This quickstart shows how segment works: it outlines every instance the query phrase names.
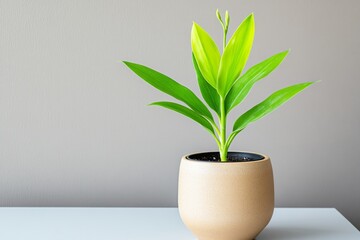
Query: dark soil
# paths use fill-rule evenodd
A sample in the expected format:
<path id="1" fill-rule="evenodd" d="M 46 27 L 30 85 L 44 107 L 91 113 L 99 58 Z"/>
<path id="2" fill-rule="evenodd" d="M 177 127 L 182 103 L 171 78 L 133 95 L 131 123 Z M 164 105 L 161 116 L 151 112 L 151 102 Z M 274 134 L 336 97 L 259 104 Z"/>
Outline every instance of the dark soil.
<path id="1" fill-rule="evenodd" d="M 264 159 L 265 158 L 261 155 L 252 153 L 242 152 L 228 152 L 227 161 L 228 162 L 243 162 L 256 161 Z M 206 152 L 204 153 L 200 153 L 194 154 L 187 156 L 187 159 L 201 161 L 217 162 L 221 162 L 220 160 L 220 156 L 219 152 Z"/>

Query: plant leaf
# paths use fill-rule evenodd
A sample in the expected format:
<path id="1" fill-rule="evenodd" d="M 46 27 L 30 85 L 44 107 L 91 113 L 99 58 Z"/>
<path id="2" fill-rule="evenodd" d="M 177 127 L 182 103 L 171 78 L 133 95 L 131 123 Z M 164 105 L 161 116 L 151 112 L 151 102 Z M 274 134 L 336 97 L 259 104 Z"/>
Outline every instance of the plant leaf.
<path id="1" fill-rule="evenodd" d="M 125 61 L 123 62 L 136 74 L 154 87 L 165 93 L 166 93 L 175 98 L 187 104 L 191 109 L 213 121 L 213 117 L 209 110 L 204 104 L 191 90 L 175 81 L 169 77 L 148 67 L 138 64 Z"/>
<path id="2" fill-rule="evenodd" d="M 216 89 L 217 84 L 216 84 L 220 59 L 220 53 L 215 43 L 208 33 L 196 23 L 194 22 L 192 27 L 191 38 L 191 43 L 192 51 L 194 55 L 200 70 L 202 74 L 205 79 L 210 85 Z"/>
<path id="3" fill-rule="evenodd" d="M 220 63 L 217 80 L 217 86 L 216 88 L 221 96 L 225 97 L 235 81 L 240 75 L 246 63 L 251 50 L 254 36 L 255 28 L 254 17 L 251 13 L 240 25 L 232 36 L 224 50 L 224 52 L 221 58 Z"/>
<path id="4" fill-rule="evenodd" d="M 202 95 L 207 104 L 219 115 L 220 115 L 220 101 L 219 96 L 217 92 L 204 78 L 201 73 L 195 58 L 192 54 L 193 64 L 197 75 L 198 83 L 199 87 Z"/>
<path id="5" fill-rule="evenodd" d="M 234 132 L 240 131 L 246 127 L 249 124 L 259 119 L 273 111 L 286 102 L 303 90 L 315 82 L 306 82 L 304 83 L 296 84 L 282 89 L 277 91 L 269 96 L 269 97 L 246 112 L 237 119 L 234 124 L 233 129 Z"/>
<path id="6" fill-rule="evenodd" d="M 252 67 L 236 81 L 230 90 L 226 97 L 225 103 L 226 105 L 226 113 L 230 112 L 233 108 L 239 104 L 244 100 L 251 89 L 256 82 L 262 79 L 271 73 L 275 69 L 276 69 L 286 56 L 289 51 L 287 50 L 276 54 L 257 64 Z"/>
<path id="7" fill-rule="evenodd" d="M 194 111 L 193 110 L 179 104 L 171 102 L 162 101 L 160 102 L 156 102 L 149 104 L 151 105 L 155 105 L 170 109 L 177 112 L 182 114 L 190 118 L 203 126 L 206 130 L 210 131 L 210 133 L 214 134 L 214 131 L 212 126 L 209 122 L 208 120 L 207 120 L 202 116 L 198 113 Z"/>

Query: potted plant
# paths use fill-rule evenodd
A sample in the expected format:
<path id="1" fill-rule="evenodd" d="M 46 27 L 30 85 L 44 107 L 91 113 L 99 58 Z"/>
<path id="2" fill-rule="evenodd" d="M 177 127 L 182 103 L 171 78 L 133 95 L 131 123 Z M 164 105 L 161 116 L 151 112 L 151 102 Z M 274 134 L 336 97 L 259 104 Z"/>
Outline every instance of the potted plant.
<path id="1" fill-rule="evenodd" d="M 187 227 L 201 240 L 217 240 L 254 239 L 270 221 L 274 207 L 274 189 L 272 168 L 269 157 L 263 154 L 244 152 L 229 152 L 229 148 L 234 138 L 251 123 L 265 116 L 315 82 L 306 82 L 289 86 L 277 91 L 255 106 L 237 118 L 233 125 L 232 131 L 227 137 L 227 117 L 231 110 L 243 101 L 255 83 L 267 76 L 281 63 L 288 53 L 288 50 L 278 53 L 251 67 L 244 73 L 242 73 L 251 50 L 254 36 L 254 15 L 250 14 L 238 27 L 231 38 L 227 42 L 227 35 L 230 19 L 227 10 L 224 21 L 217 10 L 216 14 L 223 28 L 223 50 L 221 54 L 217 46 L 210 36 L 204 29 L 194 22 L 192 27 L 191 36 L 192 57 L 198 83 L 202 96 L 208 107 L 193 92 L 169 77 L 146 66 L 126 61 L 123 62 L 136 74 L 154 87 L 180 101 L 185 104 L 165 101 L 151 103 L 150 105 L 159 106 L 175 111 L 195 121 L 207 130 L 215 140 L 218 146 L 218 151 L 192 154 L 182 157 L 180 165 L 178 199 L 180 216 Z M 214 111 L 218 120 L 217 124 L 208 106 Z"/>

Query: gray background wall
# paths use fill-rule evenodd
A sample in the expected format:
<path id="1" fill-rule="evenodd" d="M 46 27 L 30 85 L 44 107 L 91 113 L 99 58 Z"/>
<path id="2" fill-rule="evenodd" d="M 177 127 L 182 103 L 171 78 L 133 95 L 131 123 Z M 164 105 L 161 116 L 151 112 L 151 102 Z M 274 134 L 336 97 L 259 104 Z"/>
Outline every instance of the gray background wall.
<path id="1" fill-rule="evenodd" d="M 199 93 L 191 61 L 190 32 L 192 21 L 197 21 L 221 44 L 221 30 L 214 13 L 216 8 L 231 11 L 231 32 L 250 11 L 255 13 L 257 31 L 253 50 L 247 66 L 258 62 L 273 54 L 288 48 L 293 50 L 279 69 L 255 87 L 247 101 L 230 116 L 230 122 L 242 112 L 279 88 L 302 81 L 323 80 L 271 115 L 250 126 L 235 140 L 231 149 L 255 151 L 268 154 L 272 158 L 276 180 L 276 205 L 283 207 L 335 207 L 359 228 L 360 224 L 360 145 L 359 69 L 360 55 L 360 1 L 339 1 L 320 0 L 316 1 L 275 0 L 259 1 L 168 1 L 164 0 L 142 1 L 36 1 L 0 0 L 0 206 L 177 206 L 177 175 L 180 157 L 186 153 L 215 150 L 216 146 L 209 134 L 189 120 L 172 112 L 145 105 L 153 101 L 169 99 L 140 80 L 118 61 L 122 59 L 143 63 L 167 74 Z"/>

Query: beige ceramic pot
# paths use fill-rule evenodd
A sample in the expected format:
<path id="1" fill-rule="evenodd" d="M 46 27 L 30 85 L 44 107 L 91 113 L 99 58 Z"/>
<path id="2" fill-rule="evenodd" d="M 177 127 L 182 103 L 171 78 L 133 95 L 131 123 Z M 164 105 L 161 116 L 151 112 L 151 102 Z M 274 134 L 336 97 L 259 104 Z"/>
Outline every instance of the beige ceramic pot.
<path id="1" fill-rule="evenodd" d="M 201 240 L 245 240 L 254 239 L 263 230 L 270 220 L 272 216 L 274 208 L 274 188 L 272 167 L 269 157 L 264 155 L 251 153 L 229 153 L 229 157 L 232 154 L 244 154 L 248 156 L 254 157 L 258 160 L 242 162 L 216 162 L 197 160 L 191 160 L 195 158 L 200 159 L 202 153 L 185 156 L 181 160 L 179 176 L 179 185 L 178 202 L 180 215 L 185 225 Z"/>

